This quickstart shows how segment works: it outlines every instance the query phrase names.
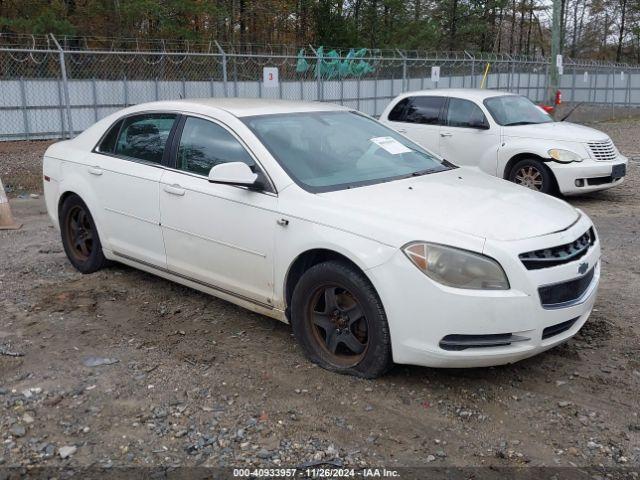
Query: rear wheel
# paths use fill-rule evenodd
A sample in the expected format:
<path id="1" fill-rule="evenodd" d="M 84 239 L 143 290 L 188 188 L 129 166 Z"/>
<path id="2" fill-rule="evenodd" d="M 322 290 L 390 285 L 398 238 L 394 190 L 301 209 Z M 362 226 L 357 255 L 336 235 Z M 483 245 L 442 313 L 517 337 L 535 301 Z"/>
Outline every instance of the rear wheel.
<path id="1" fill-rule="evenodd" d="M 517 162 L 510 171 L 509 180 L 519 185 L 538 191 L 549 194 L 555 193 L 555 179 L 550 169 L 541 161 L 534 159 L 524 159 Z"/>
<path id="2" fill-rule="evenodd" d="M 304 273 L 294 290 L 292 301 L 292 322 L 293 332 L 308 358 L 324 368 L 341 373 L 368 378 L 374 378 L 384 373 L 392 364 L 391 356 L 390 337 L 385 313 L 380 300 L 372 285 L 359 271 L 345 262 L 329 261 L 314 266 Z"/>
<path id="3" fill-rule="evenodd" d="M 103 254 L 102 247 L 94 221 L 86 204 L 76 195 L 72 195 L 65 199 L 61 207 L 59 217 L 62 240 L 65 252 L 69 260 L 76 269 L 85 274 L 92 273 L 106 266 L 108 262 Z"/>

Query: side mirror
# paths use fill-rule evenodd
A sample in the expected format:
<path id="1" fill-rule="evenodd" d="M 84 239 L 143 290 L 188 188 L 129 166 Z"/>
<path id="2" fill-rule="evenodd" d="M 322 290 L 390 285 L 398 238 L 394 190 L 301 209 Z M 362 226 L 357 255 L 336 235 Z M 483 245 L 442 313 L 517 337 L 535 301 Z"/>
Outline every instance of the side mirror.
<path id="1" fill-rule="evenodd" d="M 233 185 L 247 186 L 250 187 L 255 186 L 258 178 L 257 174 L 252 172 L 250 167 L 245 162 L 229 162 L 216 165 L 210 170 L 208 178 L 209 182 Z"/>

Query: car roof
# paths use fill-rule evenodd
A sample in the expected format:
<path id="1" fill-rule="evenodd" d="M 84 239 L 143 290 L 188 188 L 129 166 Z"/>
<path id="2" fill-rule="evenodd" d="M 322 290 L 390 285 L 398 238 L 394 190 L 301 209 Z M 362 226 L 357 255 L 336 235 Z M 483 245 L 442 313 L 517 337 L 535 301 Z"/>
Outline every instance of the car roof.
<path id="1" fill-rule="evenodd" d="M 404 93 L 401 97 L 414 96 L 437 96 L 456 97 L 473 100 L 481 102 L 487 98 L 508 95 L 516 95 L 509 92 L 485 89 L 445 88 L 440 89 L 434 89 L 409 92 Z"/>
<path id="2" fill-rule="evenodd" d="M 353 109 L 329 103 L 306 101 L 297 101 L 274 99 L 242 98 L 195 98 L 178 100 L 153 102 L 137 105 L 135 110 L 156 109 L 183 109 L 203 113 L 208 109 L 223 110 L 237 117 L 289 113 L 332 111 L 348 111 Z"/>

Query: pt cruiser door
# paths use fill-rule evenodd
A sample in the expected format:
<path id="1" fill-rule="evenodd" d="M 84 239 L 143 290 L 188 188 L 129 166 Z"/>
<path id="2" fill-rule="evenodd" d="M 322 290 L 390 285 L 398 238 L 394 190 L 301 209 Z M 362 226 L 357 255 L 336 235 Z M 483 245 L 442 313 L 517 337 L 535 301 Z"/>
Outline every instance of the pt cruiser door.
<path id="1" fill-rule="evenodd" d="M 491 125 L 480 107 L 470 100 L 450 97 L 447 101 L 443 124 L 440 128 L 440 154 L 443 158 L 453 160 L 458 165 L 476 168 L 486 173 L 497 175 L 497 159 L 500 136 L 498 125 Z"/>
<path id="2" fill-rule="evenodd" d="M 268 306 L 272 305 L 273 285 L 273 259 L 277 196 L 271 191 L 255 191 L 245 187 L 212 183 L 207 180 L 212 166 L 226 162 L 245 162 L 257 173 L 261 171 L 254 158 L 236 136 L 220 124 L 200 117 L 182 117 L 178 126 L 173 151 L 173 169 L 165 171 L 161 179 L 160 194 L 161 221 L 166 250 L 168 269 L 218 290 L 244 297 Z"/>

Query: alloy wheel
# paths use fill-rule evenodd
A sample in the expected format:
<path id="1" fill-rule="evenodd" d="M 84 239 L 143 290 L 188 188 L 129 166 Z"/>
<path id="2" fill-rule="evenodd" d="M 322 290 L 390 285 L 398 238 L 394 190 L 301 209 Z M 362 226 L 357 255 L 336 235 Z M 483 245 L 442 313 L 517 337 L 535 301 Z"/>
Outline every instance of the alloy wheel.
<path id="1" fill-rule="evenodd" d="M 346 289 L 337 285 L 326 285 L 317 289 L 309 304 L 310 311 L 308 317 L 311 323 L 314 338 L 333 364 L 345 367 L 357 365 L 365 355 L 368 347 L 368 324 L 361 305 L 355 297 Z"/>
<path id="2" fill-rule="evenodd" d="M 542 173 L 535 167 L 530 165 L 526 165 L 519 169 L 516 173 L 514 180 L 515 183 L 537 191 L 542 191 L 543 187 L 544 179 Z"/>
<path id="3" fill-rule="evenodd" d="M 94 242 L 94 234 L 91 222 L 88 214 L 86 210 L 80 206 L 77 205 L 69 210 L 66 221 L 67 237 L 69 240 L 70 251 L 77 261 L 83 262 L 89 259 L 93 250 Z"/>

